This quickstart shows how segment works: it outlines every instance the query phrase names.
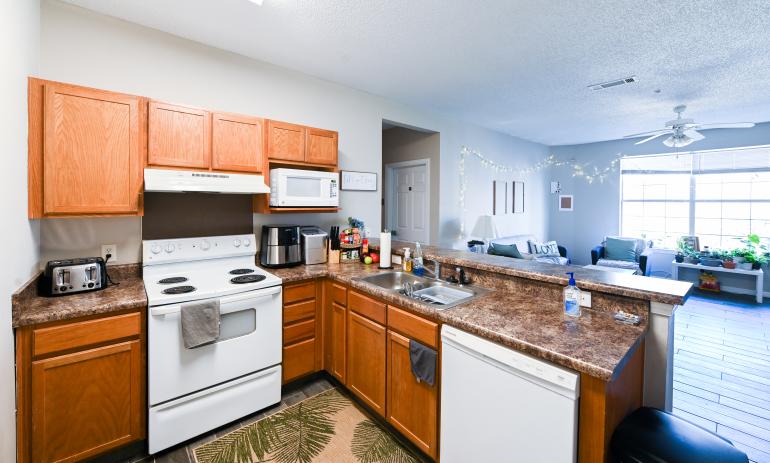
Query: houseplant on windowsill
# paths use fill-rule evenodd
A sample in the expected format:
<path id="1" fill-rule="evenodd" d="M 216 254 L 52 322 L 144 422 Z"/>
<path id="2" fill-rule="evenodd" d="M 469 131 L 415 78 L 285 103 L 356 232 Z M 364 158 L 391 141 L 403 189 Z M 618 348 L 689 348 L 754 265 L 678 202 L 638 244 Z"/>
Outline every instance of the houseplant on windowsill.
<path id="1" fill-rule="evenodd" d="M 679 255 L 681 255 L 684 262 L 691 264 L 695 264 L 699 263 L 699 253 L 683 239 L 680 238 L 677 242 L 678 253 L 675 258 L 677 262 L 681 262 L 679 259 Z"/>
<path id="2" fill-rule="evenodd" d="M 751 264 L 750 269 L 754 270 L 758 270 L 764 265 L 768 262 L 768 258 L 763 254 L 751 254 L 746 256 L 746 264 Z"/>

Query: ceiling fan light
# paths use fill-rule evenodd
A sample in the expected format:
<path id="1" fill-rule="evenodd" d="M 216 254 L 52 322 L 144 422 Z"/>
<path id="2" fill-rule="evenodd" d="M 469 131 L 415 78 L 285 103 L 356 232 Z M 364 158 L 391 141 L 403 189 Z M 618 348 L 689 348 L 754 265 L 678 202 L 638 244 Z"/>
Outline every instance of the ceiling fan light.
<path id="1" fill-rule="evenodd" d="M 663 144 L 669 147 L 674 148 L 684 147 L 694 142 L 694 139 L 686 135 L 683 134 L 679 136 L 673 135 L 663 141 Z"/>

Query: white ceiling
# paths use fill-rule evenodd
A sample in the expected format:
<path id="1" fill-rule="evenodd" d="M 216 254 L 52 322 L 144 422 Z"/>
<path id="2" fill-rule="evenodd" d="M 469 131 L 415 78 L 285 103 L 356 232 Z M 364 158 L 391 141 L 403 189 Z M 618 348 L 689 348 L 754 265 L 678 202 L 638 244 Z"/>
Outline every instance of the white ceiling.
<path id="1" fill-rule="evenodd" d="M 65 0 L 96 11 L 414 105 L 429 108 L 520 137 L 550 145 L 573 144 L 620 138 L 626 134 L 656 129 L 672 116 L 671 107 L 682 102 L 688 105 L 687 117 L 694 117 L 699 123 L 770 120 L 770 3 L 766 0 L 685 1 L 669 0 L 490 0 L 485 2 L 449 0 L 265 0 L 261 8 L 246 0 Z M 591 92 L 586 85 L 633 75 L 638 77 L 639 83 Z"/>

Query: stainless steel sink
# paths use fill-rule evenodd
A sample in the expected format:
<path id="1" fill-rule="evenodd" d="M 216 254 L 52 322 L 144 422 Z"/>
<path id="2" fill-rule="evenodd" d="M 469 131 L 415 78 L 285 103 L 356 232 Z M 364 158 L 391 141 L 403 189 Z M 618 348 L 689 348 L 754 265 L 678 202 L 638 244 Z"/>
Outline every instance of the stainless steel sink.
<path id="1" fill-rule="evenodd" d="M 417 276 L 406 272 L 393 271 L 361 278 L 361 281 L 395 292 L 425 304 L 436 306 L 440 310 L 446 309 L 473 299 L 491 290 L 465 285 L 464 286 L 453 284 L 439 280 Z"/>

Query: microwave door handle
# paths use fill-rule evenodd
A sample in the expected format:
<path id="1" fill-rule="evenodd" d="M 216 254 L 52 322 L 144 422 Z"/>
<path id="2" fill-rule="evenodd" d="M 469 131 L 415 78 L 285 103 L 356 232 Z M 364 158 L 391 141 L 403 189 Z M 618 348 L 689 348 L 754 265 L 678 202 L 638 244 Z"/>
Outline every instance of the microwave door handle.
<path id="1" fill-rule="evenodd" d="M 256 295 L 250 294 L 245 294 L 235 299 L 228 298 L 223 301 L 225 303 L 237 302 L 243 300 L 256 300 L 271 297 L 281 292 L 282 288 L 281 286 L 271 287 L 268 291 Z M 150 309 L 151 316 L 158 316 L 167 315 L 180 312 L 181 308 L 181 304 L 169 304 L 171 305 L 155 307 Z"/>

